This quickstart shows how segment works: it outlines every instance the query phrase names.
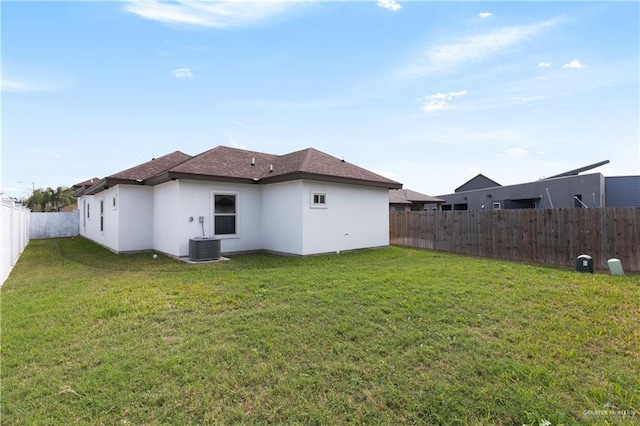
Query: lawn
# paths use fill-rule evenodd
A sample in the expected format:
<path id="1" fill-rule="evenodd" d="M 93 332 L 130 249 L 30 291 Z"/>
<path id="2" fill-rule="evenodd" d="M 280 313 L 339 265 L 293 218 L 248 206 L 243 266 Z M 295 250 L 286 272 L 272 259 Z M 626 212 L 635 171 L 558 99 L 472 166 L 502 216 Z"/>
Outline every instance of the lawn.
<path id="1" fill-rule="evenodd" d="M 582 424 L 640 424 L 640 275 L 613 277 L 603 273 L 583 274 L 569 270 L 394 247 L 304 258 L 260 254 L 236 256 L 216 264 L 188 265 L 160 255 L 155 261 L 150 254 L 116 255 L 82 238 L 31 241 L 1 291 L 2 336 L 1 395 L 2 425 L 310 424 L 496 424 L 501 425 Z"/>

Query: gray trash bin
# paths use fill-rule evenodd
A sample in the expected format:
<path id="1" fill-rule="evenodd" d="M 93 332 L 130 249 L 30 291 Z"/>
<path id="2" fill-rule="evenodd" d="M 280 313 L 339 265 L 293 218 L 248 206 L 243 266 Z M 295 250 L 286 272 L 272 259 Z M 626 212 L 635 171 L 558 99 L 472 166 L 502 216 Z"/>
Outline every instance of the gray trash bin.
<path id="1" fill-rule="evenodd" d="M 579 256 L 578 256 L 576 260 L 576 270 L 577 272 L 588 273 L 593 273 L 594 270 L 593 265 L 593 260 L 591 256 L 584 254 Z"/>

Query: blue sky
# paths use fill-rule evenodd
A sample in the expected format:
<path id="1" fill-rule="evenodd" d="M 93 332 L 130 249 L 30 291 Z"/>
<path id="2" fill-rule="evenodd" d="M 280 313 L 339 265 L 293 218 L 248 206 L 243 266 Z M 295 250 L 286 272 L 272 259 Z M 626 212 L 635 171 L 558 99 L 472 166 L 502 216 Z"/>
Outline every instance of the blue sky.
<path id="1" fill-rule="evenodd" d="M 93 177 L 103 177 L 176 150 L 194 155 L 221 144 L 279 155 L 312 147 L 399 181 L 406 187 L 431 195 L 447 194 L 480 172 L 504 185 L 528 182 L 607 159 L 612 163 L 594 170 L 609 176 L 640 174 L 639 43 L 639 2 L 422 2 L 385 0 L 344 2 L 135 2 L 2 2 L 2 192 L 7 196 L 27 196 L 32 187 L 68 186 Z"/>

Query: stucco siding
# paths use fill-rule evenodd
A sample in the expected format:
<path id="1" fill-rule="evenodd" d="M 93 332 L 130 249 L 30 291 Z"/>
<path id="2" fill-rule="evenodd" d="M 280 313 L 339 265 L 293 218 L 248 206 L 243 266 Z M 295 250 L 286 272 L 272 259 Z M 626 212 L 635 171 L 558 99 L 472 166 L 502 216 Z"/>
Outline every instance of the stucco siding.
<path id="1" fill-rule="evenodd" d="M 189 239 L 202 236 L 219 238 L 221 242 L 221 249 L 222 253 L 257 250 L 262 249 L 261 212 L 261 189 L 256 185 L 247 185 L 217 182 L 206 182 L 183 180 L 179 182 L 179 203 L 180 209 L 174 225 L 179 231 L 179 256 L 189 256 Z M 217 194 L 230 194 L 236 196 L 236 235 L 230 236 L 214 235 L 215 231 L 214 196 Z M 199 223 L 199 216 L 204 216 L 204 224 Z"/>
<path id="2" fill-rule="evenodd" d="M 153 187 L 153 249 L 175 256 L 179 256 L 179 243 L 181 235 L 177 219 L 180 215 L 181 207 L 179 204 L 179 185 L 178 181 L 171 181 Z"/>
<path id="3" fill-rule="evenodd" d="M 117 226 L 117 230 L 119 234 L 118 241 L 118 251 L 124 252 L 133 251 L 149 250 L 153 248 L 153 188 L 143 186 L 117 185 L 118 192 L 110 194 L 110 197 L 106 199 L 106 208 L 117 218 L 111 226 Z"/>
<path id="4" fill-rule="evenodd" d="M 303 188 L 303 255 L 331 252 L 364 248 L 386 246 L 389 242 L 388 194 L 387 188 L 379 188 L 310 181 L 304 181 Z M 313 206 L 313 193 L 326 193 L 326 208 L 318 208 Z"/>
<path id="5" fill-rule="evenodd" d="M 264 186 L 262 190 L 262 214 L 261 223 L 263 248 L 271 251 L 301 255 L 303 254 L 302 237 L 302 212 L 305 206 L 303 196 L 303 186 L 301 181 L 290 181 Z"/>

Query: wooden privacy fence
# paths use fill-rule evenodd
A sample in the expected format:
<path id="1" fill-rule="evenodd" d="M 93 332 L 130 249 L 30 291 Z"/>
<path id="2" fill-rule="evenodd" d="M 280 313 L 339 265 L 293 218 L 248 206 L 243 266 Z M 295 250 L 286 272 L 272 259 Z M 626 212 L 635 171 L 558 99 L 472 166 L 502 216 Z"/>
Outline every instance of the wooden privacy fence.
<path id="1" fill-rule="evenodd" d="M 607 259 L 620 258 L 625 271 L 640 272 L 640 208 L 595 208 L 533 209 L 449 211 L 390 212 L 390 244 L 436 250 L 494 258 L 563 266 L 574 265 L 578 256 L 584 253 L 592 256 L 595 269 L 607 269 Z"/>

